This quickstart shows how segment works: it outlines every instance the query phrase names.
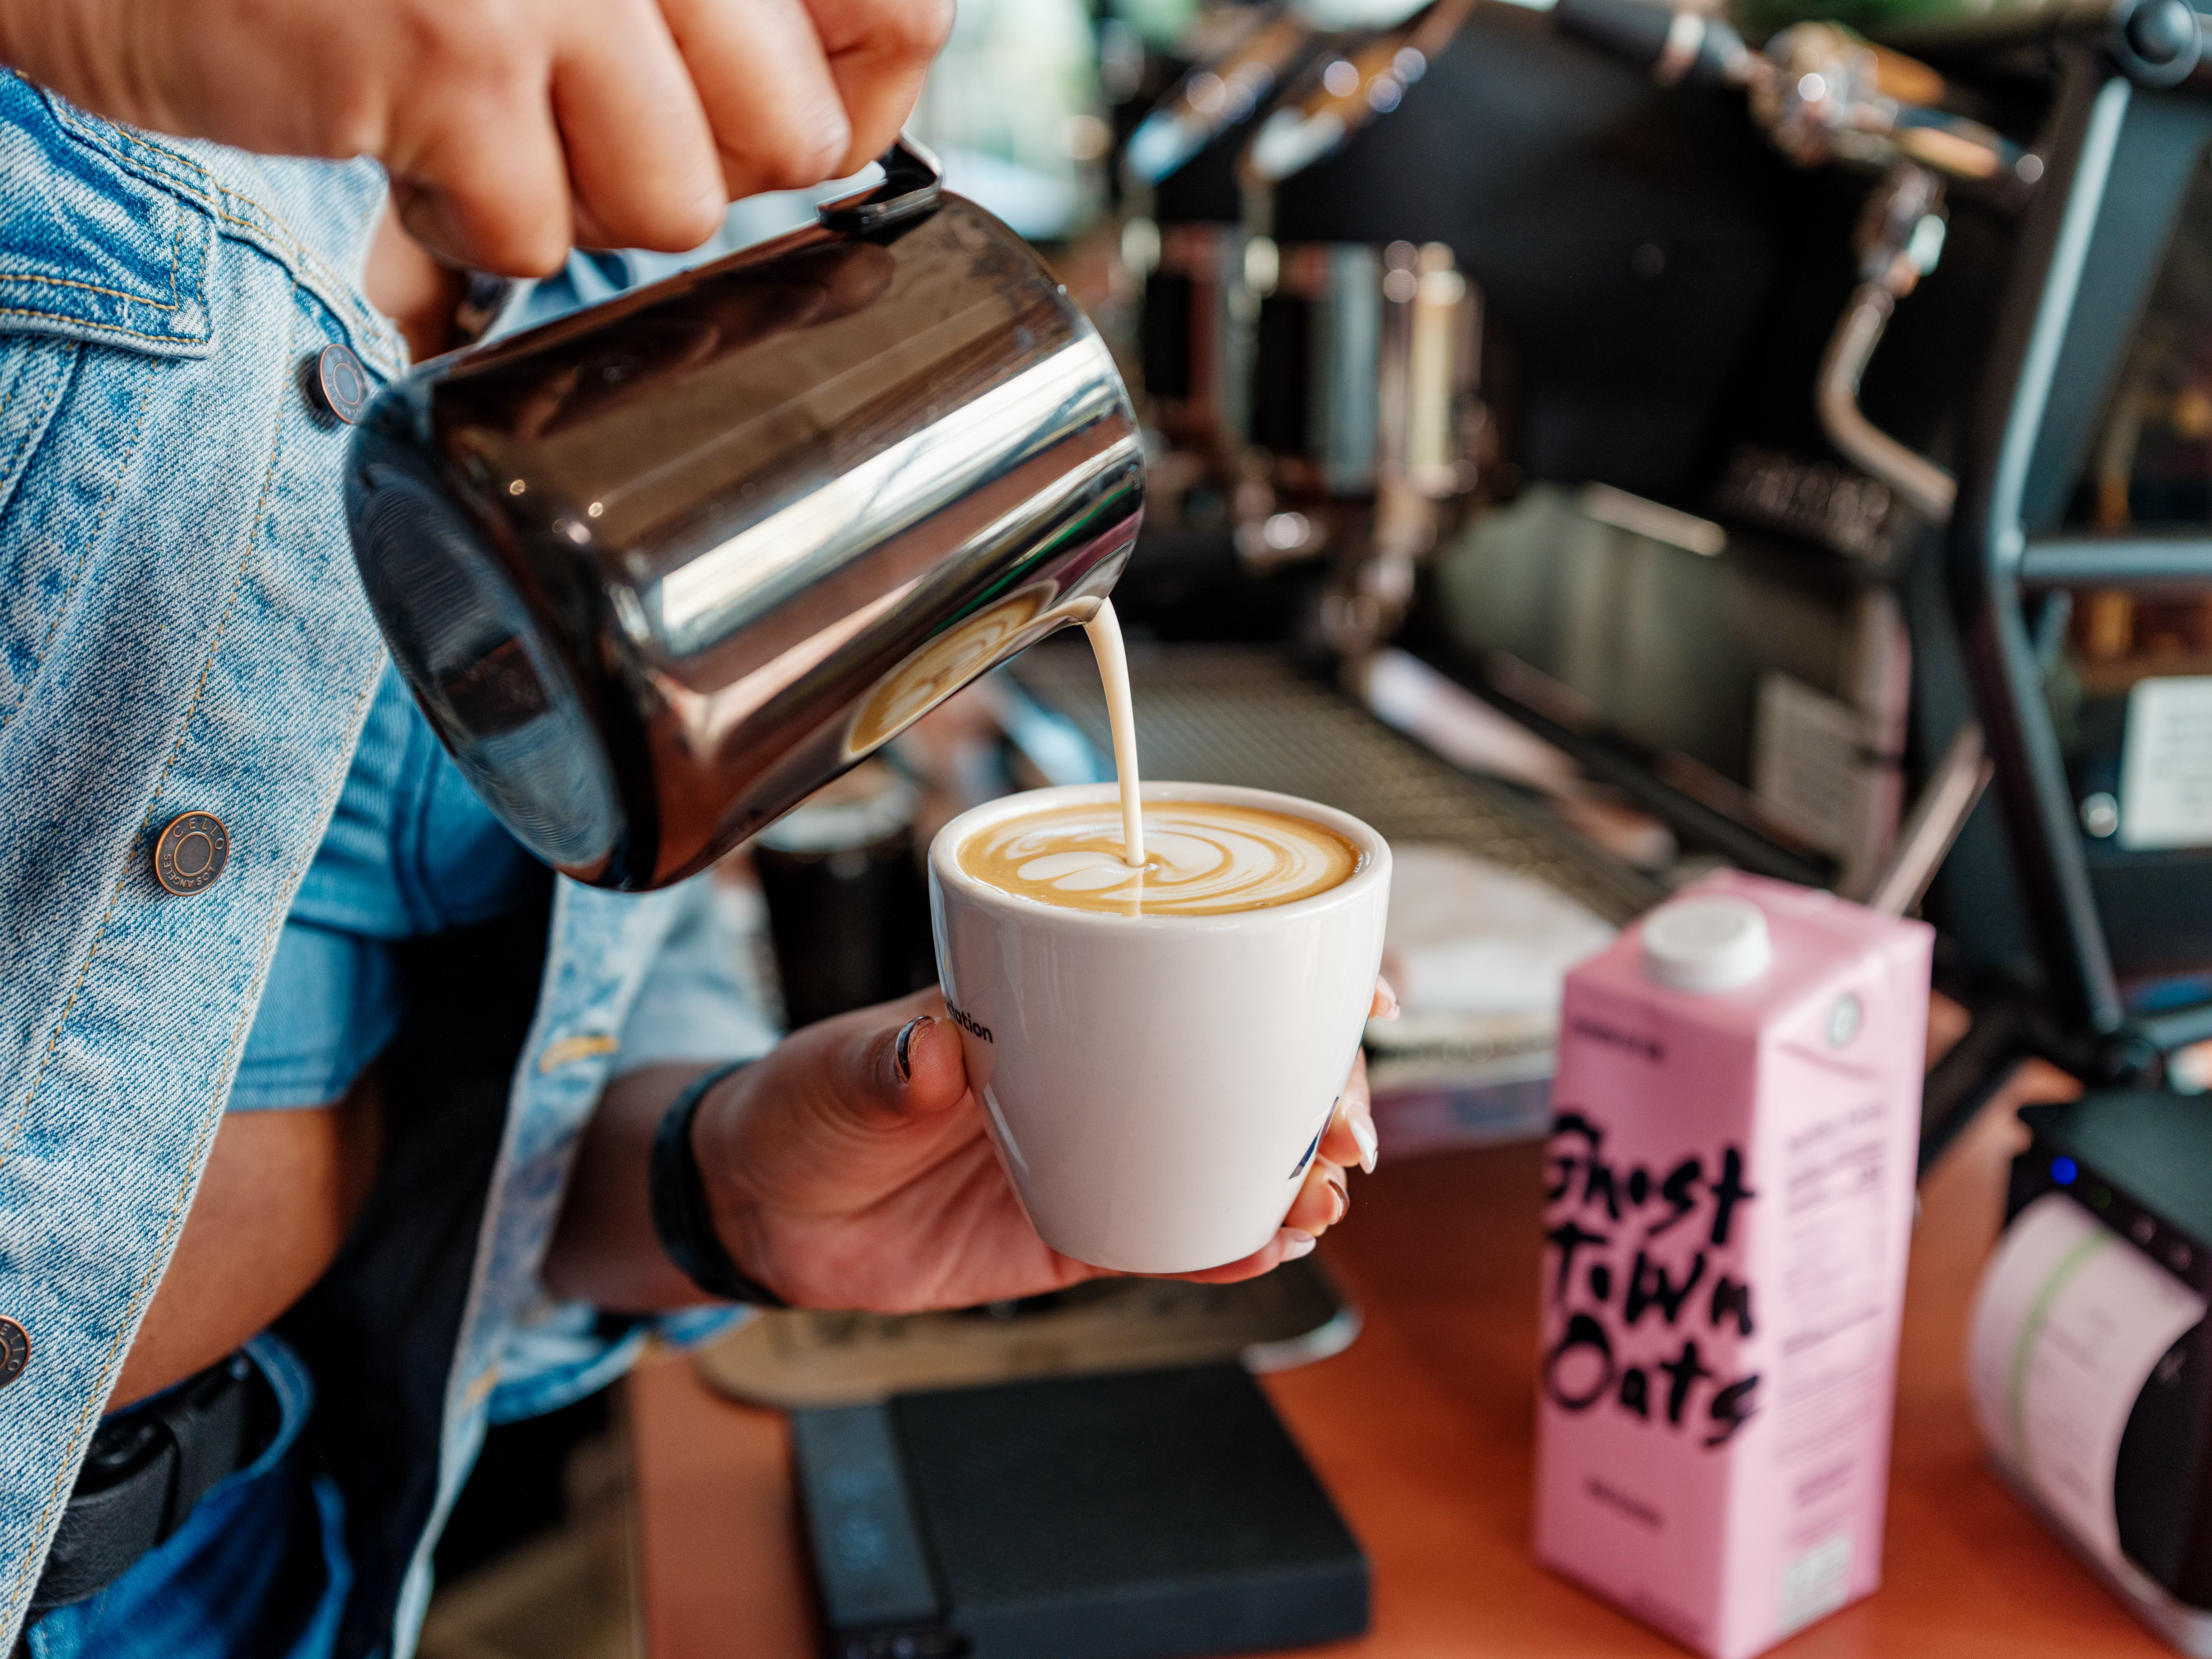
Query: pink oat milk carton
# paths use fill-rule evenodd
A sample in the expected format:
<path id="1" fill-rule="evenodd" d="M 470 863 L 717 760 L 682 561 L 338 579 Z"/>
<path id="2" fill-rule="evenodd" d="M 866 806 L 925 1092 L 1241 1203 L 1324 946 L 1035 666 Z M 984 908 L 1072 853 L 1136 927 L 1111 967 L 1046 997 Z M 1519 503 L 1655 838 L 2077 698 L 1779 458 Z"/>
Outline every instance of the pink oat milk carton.
<path id="1" fill-rule="evenodd" d="M 1535 1549 L 1543 1564 L 1711 1659 L 1745 1659 L 1878 1588 L 1901 1308 L 1912 1216 L 1933 932 L 1808 889 L 1730 872 L 1697 883 L 1567 977 L 1548 1162 L 1537 1443 Z"/>

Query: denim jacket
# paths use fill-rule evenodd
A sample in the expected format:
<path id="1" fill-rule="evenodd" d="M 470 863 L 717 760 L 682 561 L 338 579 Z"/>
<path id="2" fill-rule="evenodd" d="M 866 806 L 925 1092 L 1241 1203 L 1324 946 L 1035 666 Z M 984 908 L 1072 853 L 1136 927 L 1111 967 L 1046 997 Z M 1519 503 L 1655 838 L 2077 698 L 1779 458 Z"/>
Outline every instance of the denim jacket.
<path id="1" fill-rule="evenodd" d="M 327 343 L 347 344 L 378 379 L 404 368 L 402 343 L 358 296 L 358 277 L 385 189 L 375 166 L 272 160 L 118 128 L 0 71 L 0 1314 L 28 1338 L 28 1362 L 0 1388 L 0 1652 L 9 1650 L 90 1437 L 174 1248 L 214 1138 L 284 916 L 332 811 L 385 658 L 353 568 L 337 485 L 345 432 L 305 392 L 301 367 Z M 491 1419 L 546 1410 L 611 1378 L 647 1332 L 548 1302 L 537 1278 L 579 1132 L 612 1071 L 640 993 L 695 892 L 623 898 L 562 884 L 556 893 L 539 994 L 495 1126 L 495 1157 L 451 1334 L 434 1349 L 428 1498 L 400 1518 L 388 1603 L 369 1610 L 357 1651 L 409 1652 L 429 1592 L 429 1548 Z M 179 897 L 155 880 L 149 852 L 162 827 L 185 811 L 213 812 L 229 830 L 229 865 L 205 891 Z"/>

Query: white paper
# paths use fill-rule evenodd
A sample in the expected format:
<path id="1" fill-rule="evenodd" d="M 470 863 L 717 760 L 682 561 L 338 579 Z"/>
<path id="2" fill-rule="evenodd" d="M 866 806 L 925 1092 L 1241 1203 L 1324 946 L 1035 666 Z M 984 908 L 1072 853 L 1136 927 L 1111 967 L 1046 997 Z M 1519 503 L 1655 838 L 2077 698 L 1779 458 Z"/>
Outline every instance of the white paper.
<path id="1" fill-rule="evenodd" d="M 1395 843 L 1386 933 L 1386 965 L 1407 1017 L 1537 1013 L 1555 1020 L 1565 972 L 1611 943 L 1615 930 L 1574 899 L 1543 884 L 1450 845 Z"/>
<path id="2" fill-rule="evenodd" d="M 1978 1290 L 1970 1337 L 1968 1376 L 1979 1427 L 1992 1446 L 2078 1540 L 2116 1568 L 2122 1561 L 2112 1486 L 2120 1442 L 2135 1401 L 2158 1361 L 2179 1337 L 2205 1316 L 2206 1302 L 2063 1194 L 2036 1199 L 2005 1233 Z"/>
<path id="3" fill-rule="evenodd" d="M 2129 849 L 2174 848 L 2212 844 L 2212 676 L 2143 679 L 2130 693 L 2122 759 L 2118 842 Z"/>

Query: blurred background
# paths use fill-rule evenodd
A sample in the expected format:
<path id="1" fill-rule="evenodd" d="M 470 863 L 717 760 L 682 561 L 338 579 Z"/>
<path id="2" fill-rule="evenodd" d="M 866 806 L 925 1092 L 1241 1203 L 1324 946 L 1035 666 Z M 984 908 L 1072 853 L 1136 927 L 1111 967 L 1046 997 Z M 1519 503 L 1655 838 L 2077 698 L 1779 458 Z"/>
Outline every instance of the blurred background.
<path id="1" fill-rule="evenodd" d="M 1725 865 L 1915 909 L 1936 925 L 1942 1012 L 1924 1114 L 1923 1171 L 2025 1056 L 2081 1079 L 2201 1091 L 2212 1079 L 2212 124 L 2186 0 L 2065 7 L 1954 0 L 1750 0 L 1733 12 L 1613 1 L 966 0 L 913 124 L 961 191 L 1036 243 L 1114 349 L 1144 413 L 1151 483 L 1146 532 L 1120 585 L 1146 775 L 1259 785 L 1343 806 L 1389 835 L 1400 857 L 1387 962 L 1407 1016 L 1369 1036 L 1385 1160 L 1542 1134 L 1562 974 L 1668 892 Z M 1073 635 L 1031 650 L 790 816 L 716 872 L 733 951 L 793 1024 L 934 982 L 920 860 L 938 825 L 997 793 L 1111 775 L 1103 706 L 1088 648 Z M 427 1654 L 630 1652 L 622 1451 L 604 1400 L 497 1436 L 448 1535 Z M 1014 1329 L 1074 1330 L 1118 1352 L 1313 1358 L 1357 1327 L 1319 1267 L 1249 1297 L 1080 1296 L 915 1323 L 773 1315 L 708 1362 L 716 1386 L 754 1401 L 805 1404 L 860 1387 L 1024 1374 Z M 795 227 L 838 187 L 739 204 L 705 258 Z"/>

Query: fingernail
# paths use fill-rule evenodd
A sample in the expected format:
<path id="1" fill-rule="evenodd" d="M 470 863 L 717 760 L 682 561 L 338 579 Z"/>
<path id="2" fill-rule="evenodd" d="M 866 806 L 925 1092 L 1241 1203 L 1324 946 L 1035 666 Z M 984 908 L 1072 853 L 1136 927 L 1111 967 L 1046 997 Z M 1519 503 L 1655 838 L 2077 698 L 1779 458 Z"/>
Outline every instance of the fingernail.
<path id="1" fill-rule="evenodd" d="M 910 1045 L 912 1039 L 918 1030 L 934 1023 L 931 1017 L 922 1016 L 911 1020 L 901 1029 L 896 1038 L 895 1059 L 902 1081 L 911 1081 Z"/>
<path id="2" fill-rule="evenodd" d="M 1376 982 L 1376 994 L 1382 1004 L 1382 1011 L 1373 1017 L 1381 1020 L 1392 1020 L 1400 1017 L 1401 1010 L 1398 999 L 1394 988 L 1387 979 L 1378 975 Z"/>
<path id="3" fill-rule="evenodd" d="M 1346 1122 L 1359 1149 L 1361 1166 L 1364 1172 L 1372 1174 L 1376 1165 L 1379 1150 L 1378 1138 L 1371 1122 L 1366 1117 L 1347 1114 Z"/>
<path id="4" fill-rule="evenodd" d="M 1332 1175 L 1324 1179 L 1336 1196 L 1336 1205 L 1329 1225 L 1342 1220 L 1348 1212 L 1351 1202 L 1347 1187 L 1340 1176 Z"/>
<path id="5" fill-rule="evenodd" d="M 1281 1260 L 1285 1261 L 1299 1259 L 1310 1254 L 1316 1249 L 1317 1241 L 1314 1236 L 1299 1229 L 1285 1227 L 1282 1231 L 1285 1240 Z"/>

